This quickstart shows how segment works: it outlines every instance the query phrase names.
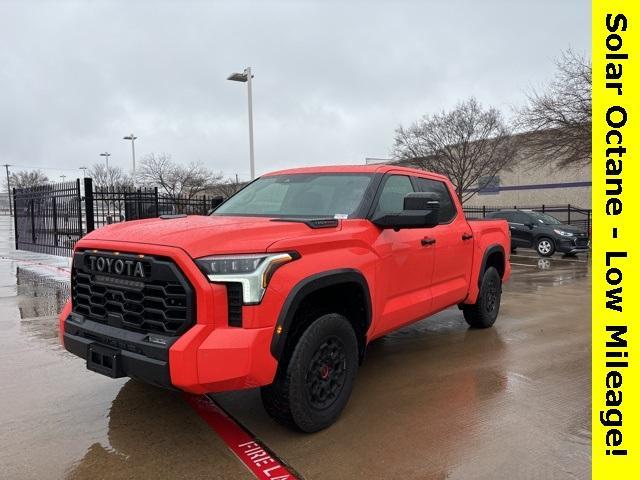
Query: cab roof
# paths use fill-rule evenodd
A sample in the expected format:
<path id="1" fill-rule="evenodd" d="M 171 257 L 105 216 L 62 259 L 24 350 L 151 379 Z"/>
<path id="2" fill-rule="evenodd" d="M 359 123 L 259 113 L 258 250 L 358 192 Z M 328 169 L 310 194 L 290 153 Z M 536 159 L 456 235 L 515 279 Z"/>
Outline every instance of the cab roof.
<path id="1" fill-rule="evenodd" d="M 374 165 L 344 165 L 322 166 L 304 167 L 281 170 L 268 173 L 262 176 L 298 174 L 329 173 L 379 173 L 383 174 L 392 171 L 396 173 L 404 173 L 408 175 L 428 175 L 429 177 L 447 180 L 445 176 L 418 169 L 386 164 L 376 164 Z"/>

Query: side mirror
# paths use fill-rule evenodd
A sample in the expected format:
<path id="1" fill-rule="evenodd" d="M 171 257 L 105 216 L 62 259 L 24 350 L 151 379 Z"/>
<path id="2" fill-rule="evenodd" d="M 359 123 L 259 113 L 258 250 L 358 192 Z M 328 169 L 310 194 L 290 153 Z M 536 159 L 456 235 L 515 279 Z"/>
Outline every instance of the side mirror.
<path id="1" fill-rule="evenodd" d="M 404 198 L 404 207 L 401 212 L 390 214 L 383 214 L 373 218 L 372 222 L 377 226 L 384 229 L 392 228 L 395 230 L 406 228 L 430 228 L 439 224 L 439 201 L 437 195 L 432 193 L 413 192 L 408 194 Z"/>
<path id="2" fill-rule="evenodd" d="M 530 222 L 525 224 L 529 229 L 533 229 L 535 225 L 533 225 L 535 224 Z"/>

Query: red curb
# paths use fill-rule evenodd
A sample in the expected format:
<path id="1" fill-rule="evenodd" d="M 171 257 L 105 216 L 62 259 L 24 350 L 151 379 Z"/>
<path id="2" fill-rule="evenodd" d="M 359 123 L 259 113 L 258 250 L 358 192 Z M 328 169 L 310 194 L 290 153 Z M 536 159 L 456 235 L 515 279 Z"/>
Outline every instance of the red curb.
<path id="1" fill-rule="evenodd" d="M 295 480 L 300 478 L 295 474 L 257 439 L 225 413 L 216 403 L 204 396 L 185 394 L 186 400 L 197 413 L 221 438 L 229 448 L 246 467 L 260 480 Z"/>

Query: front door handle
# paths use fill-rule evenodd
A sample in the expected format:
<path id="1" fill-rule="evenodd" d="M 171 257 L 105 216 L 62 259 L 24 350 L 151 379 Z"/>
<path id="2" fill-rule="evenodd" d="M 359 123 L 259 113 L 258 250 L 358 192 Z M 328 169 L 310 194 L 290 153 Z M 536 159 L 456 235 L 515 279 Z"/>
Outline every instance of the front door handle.
<path id="1" fill-rule="evenodd" d="M 468 233 L 464 233 L 462 236 L 462 240 L 468 240 L 473 238 L 473 234 Z"/>
<path id="2" fill-rule="evenodd" d="M 422 246 L 426 246 L 431 245 L 436 243 L 436 239 L 427 237 L 424 237 L 421 241 Z"/>

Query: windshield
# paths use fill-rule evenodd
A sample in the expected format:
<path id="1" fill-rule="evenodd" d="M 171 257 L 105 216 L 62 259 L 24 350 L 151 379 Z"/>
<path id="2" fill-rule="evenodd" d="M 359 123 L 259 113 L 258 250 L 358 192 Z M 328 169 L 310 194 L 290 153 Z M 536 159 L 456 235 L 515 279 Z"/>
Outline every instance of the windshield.
<path id="1" fill-rule="evenodd" d="M 217 208 L 212 215 L 236 215 L 280 217 L 315 217 L 348 218 L 356 212 L 372 179 L 373 174 L 345 174 L 301 174 L 279 175 L 262 177 L 250 184 Z"/>
<path id="2" fill-rule="evenodd" d="M 549 215 L 537 212 L 529 212 L 530 216 L 534 218 L 537 222 L 544 224 L 551 225 L 558 225 L 562 223 L 557 219 L 556 218 Z"/>

